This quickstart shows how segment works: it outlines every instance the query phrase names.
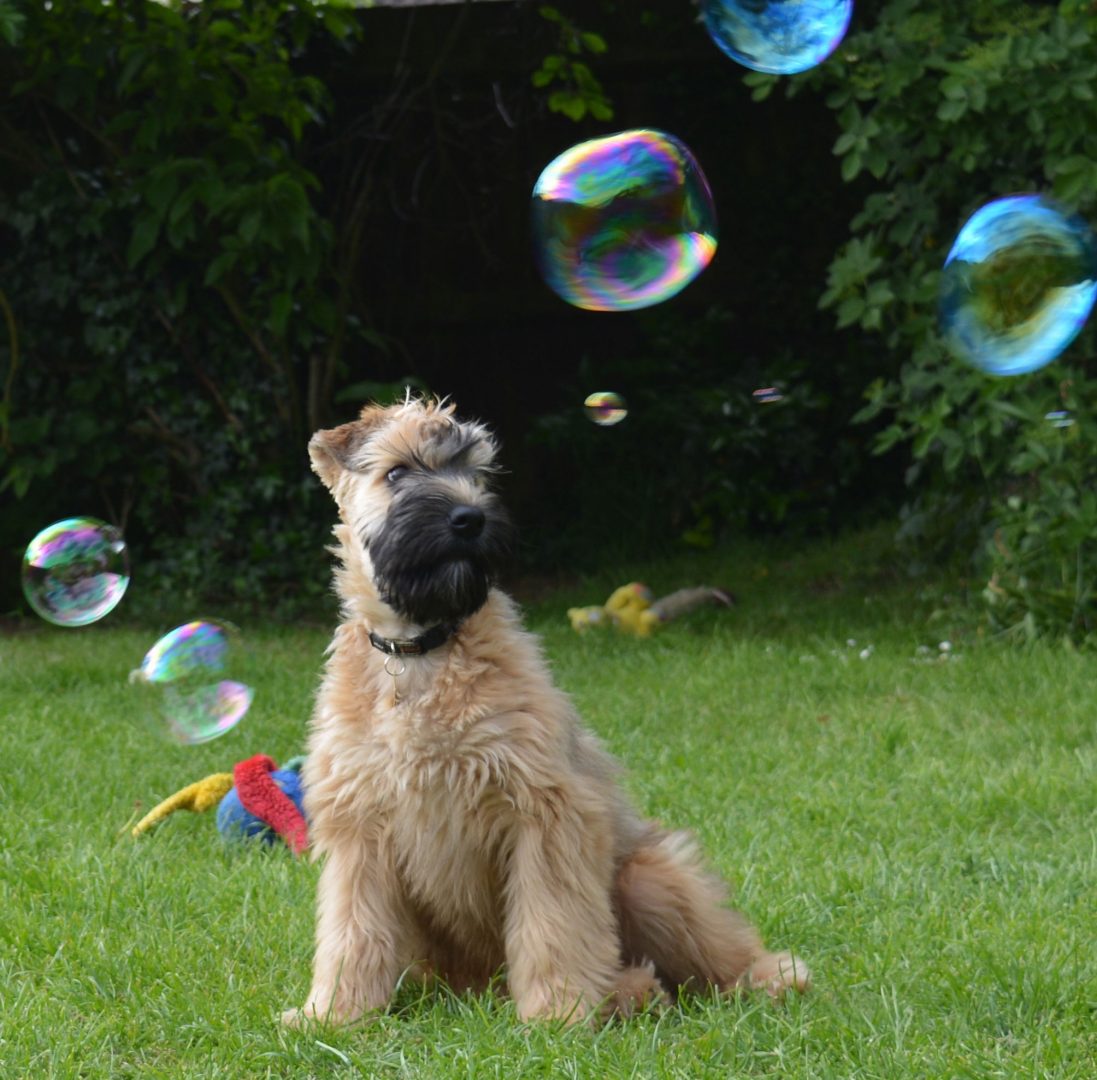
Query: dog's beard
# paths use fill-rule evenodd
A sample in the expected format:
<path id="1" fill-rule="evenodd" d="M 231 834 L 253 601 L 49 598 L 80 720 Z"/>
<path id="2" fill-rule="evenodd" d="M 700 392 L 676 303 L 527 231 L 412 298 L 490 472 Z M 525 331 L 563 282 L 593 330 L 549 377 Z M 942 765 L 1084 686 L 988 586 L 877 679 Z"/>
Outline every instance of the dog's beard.
<path id="1" fill-rule="evenodd" d="M 449 514 L 456 504 L 447 494 L 410 492 L 393 500 L 384 524 L 368 545 L 376 584 L 382 600 L 402 616 L 418 624 L 456 622 L 476 612 L 486 601 L 496 567 L 508 548 L 510 524 L 493 496 L 477 503 L 486 516 L 483 531 L 474 539 L 461 538 L 450 529 Z"/>

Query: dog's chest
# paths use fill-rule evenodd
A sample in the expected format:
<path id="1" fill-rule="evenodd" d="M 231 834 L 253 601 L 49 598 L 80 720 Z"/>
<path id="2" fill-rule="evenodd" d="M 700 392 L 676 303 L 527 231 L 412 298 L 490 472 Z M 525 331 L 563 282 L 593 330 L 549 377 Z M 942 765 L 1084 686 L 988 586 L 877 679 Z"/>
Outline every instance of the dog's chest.
<path id="1" fill-rule="evenodd" d="M 496 918 L 500 882 L 504 869 L 508 828 L 515 811 L 497 783 L 491 754 L 482 746 L 470 747 L 458 738 L 414 739 L 404 727 L 387 745 L 386 815 L 399 871 L 413 899 L 430 909 L 434 916 L 449 922 L 449 916 L 488 924 Z"/>
<path id="2" fill-rule="evenodd" d="M 428 797 L 411 795 L 392 822 L 392 835 L 398 869 L 412 898 L 431 912 L 435 920 L 448 923 L 470 919 L 479 924 L 491 923 L 497 919 L 500 884 L 504 854 L 498 818 L 490 805 L 462 806 L 448 802 L 441 793 L 433 793 Z"/>

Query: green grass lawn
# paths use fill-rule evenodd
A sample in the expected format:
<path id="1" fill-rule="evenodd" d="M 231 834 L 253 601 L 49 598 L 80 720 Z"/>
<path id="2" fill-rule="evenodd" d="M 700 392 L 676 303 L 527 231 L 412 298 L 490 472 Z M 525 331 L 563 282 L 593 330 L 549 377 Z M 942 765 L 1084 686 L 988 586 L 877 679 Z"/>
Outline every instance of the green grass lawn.
<path id="1" fill-rule="evenodd" d="M 1049 644 L 1018 650 L 978 636 L 968 615 L 949 615 L 942 584 L 912 584 L 878 571 L 880 537 L 866 536 L 788 556 L 762 547 L 693 557 L 587 582 L 537 604 L 529 613 L 564 688 L 629 769 L 629 787 L 645 812 L 694 831 L 772 947 L 794 947 L 814 968 L 814 993 L 778 1007 L 763 1000 L 698 1000 L 595 1030 L 519 1024 L 506 1001 L 403 987 L 391 1011 L 367 1026 L 308 1034 L 282 1030 L 274 1018 L 308 989 L 316 866 L 260 844 L 225 846 L 210 815 L 179 814 L 137 841 L 126 826 L 171 791 L 259 751 L 282 761 L 300 751 L 329 628 L 272 626 L 245 619 L 243 672 L 256 689 L 254 708 L 237 729 L 213 743 L 188 748 L 166 743 L 140 713 L 140 694 L 125 681 L 157 634 L 194 615 L 164 601 L 161 627 L 127 625 L 124 607 L 95 626 L 71 631 L 42 625 L 0 639 L 0 1077 L 751 1077 L 1093 1077 L 1097 1058 L 1096 672 L 1093 658 Z M 647 641 L 571 634 L 563 611 L 569 604 L 601 602 L 613 586 L 644 574 L 657 591 L 703 580 L 732 587 L 741 601 L 732 613 L 696 613 Z"/>

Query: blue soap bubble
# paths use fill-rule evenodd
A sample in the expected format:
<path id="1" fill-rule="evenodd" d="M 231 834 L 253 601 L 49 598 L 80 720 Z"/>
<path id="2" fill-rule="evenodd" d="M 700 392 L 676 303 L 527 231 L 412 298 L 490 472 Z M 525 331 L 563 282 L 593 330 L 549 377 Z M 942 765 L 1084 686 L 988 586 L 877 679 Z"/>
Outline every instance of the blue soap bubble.
<path id="1" fill-rule="evenodd" d="M 853 11 L 853 0 L 704 0 L 702 8 L 707 29 L 718 46 L 735 61 L 756 71 L 784 75 L 797 73 L 818 65 L 835 50 L 846 34 Z"/>
<path id="2" fill-rule="evenodd" d="M 945 262 L 940 289 L 940 324 L 947 345 L 955 355 L 987 373 L 1006 377 L 1036 371 L 1057 357 L 1081 331 L 1097 297 L 1097 243 L 1087 223 L 1043 195 L 1016 195 L 996 200 L 979 209 L 963 226 Z"/>

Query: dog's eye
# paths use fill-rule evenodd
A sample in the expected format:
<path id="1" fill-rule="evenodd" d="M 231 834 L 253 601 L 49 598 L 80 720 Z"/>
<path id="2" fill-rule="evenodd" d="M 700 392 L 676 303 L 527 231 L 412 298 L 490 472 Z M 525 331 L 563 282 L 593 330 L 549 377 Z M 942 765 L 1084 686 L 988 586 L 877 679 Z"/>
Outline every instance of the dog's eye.
<path id="1" fill-rule="evenodd" d="M 386 475 L 386 479 L 390 484 L 394 484 L 405 475 L 408 471 L 406 467 L 397 465 L 390 469 Z"/>

